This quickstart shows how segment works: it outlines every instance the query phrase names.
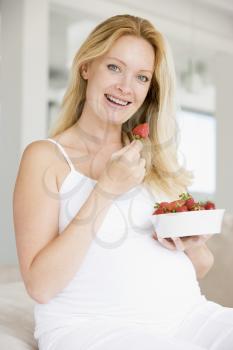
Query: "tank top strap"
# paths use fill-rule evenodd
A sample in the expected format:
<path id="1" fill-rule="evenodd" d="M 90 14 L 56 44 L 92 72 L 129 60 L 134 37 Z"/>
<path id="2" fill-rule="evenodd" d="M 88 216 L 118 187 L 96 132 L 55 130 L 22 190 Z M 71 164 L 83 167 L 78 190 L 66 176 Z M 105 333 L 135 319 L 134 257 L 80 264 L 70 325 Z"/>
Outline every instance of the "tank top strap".
<path id="1" fill-rule="evenodd" d="M 53 139 L 49 138 L 46 138 L 48 139 L 44 139 L 50 141 L 55 144 L 56 144 L 59 149 L 63 155 L 70 167 L 72 171 L 75 171 L 75 168 L 69 157 L 64 149 L 60 144 L 59 142 Z"/>

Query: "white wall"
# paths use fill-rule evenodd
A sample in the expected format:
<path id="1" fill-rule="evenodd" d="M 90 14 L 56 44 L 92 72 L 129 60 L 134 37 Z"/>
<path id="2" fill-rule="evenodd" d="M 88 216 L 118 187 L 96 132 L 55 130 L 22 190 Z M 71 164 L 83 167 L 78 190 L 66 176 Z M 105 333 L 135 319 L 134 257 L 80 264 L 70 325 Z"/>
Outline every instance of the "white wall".
<path id="1" fill-rule="evenodd" d="M 2 27 L 2 56 L 1 69 L 2 73 L 1 88 L 2 92 L 1 97 L 1 113 L 0 144 L 1 168 L 0 235 L 0 263 L 13 263 L 17 262 L 12 212 L 12 198 L 14 185 L 20 158 L 22 151 L 26 145 L 34 139 L 45 137 L 46 131 L 47 85 L 47 69 L 48 65 L 47 58 L 48 26 L 48 5 L 47 0 L 2 0 L 1 5 Z"/>
<path id="2" fill-rule="evenodd" d="M 1 74 L 1 116 L 0 139 L 1 178 L 0 185 L 1 190 L 0 211 L 0 259 L 1 263 L 12 262 L 16 261 L 15 242 L 13 233 L 12 210 L 12 190 L 15 179 L 15 175 L 17 170 L 19 151 L 21 143 L 20 134 L 21 127 L 20 112 L 22 109 L 22 91 L 21 87 L 22 73 L 22 58 L 21 54 L 22 40 L 22 8 L 20 2 L 6 1 L 2 1 L 1 13 L 2 17 L 2 43 L 1 47 L 2 51 Z"/>
<path id="3" fill-rule="evenodd" d="M 220 207 L 225 208 L 233 214 L 233 203 L 232 199 L 233 193 L 233 155 L 232 157 L 233 149 L 233 102 L 232 93 L 233 71 L 233 56 L 219 53 L 215 58 L 215 75 L 217 91 L 216 92 L 217 96 L 216 105 L 217 131 L 217 183 L 216 200 L 219 206 Z"/>
<path id="4" fill-rule="evenodd" d="M 114 0 L 110 1 L 104 0 L 91 0 L 92 7 L 89 1 L 83 2 L 75 0 L 50 0 L 51 4 L 59 10 L 59 6 L 69 7 L 79 18 L 79 13 L 89 16 L 95 16 L 99 21 L 113 15 L 129 13 L 138 16 L 144 17 L 151 21 L 154 25 L 166 35 L 177 40 L 182 40 L 184 44 L 188 44 L 197 45 L 195 49 L 207 48 L 215 50 L 219 47 L 221 51 L 233 53 L 233 43 L 232 39 L 233 31 L 233 4 L 231 7 L 232 11 L 225 11 L 219 9 L 221 6 L 221 0 L 218 1 L 219 7 L 212 6 L 210 1 L 204 0 L 146 0 L 142 1 L 138 0 Z"/>

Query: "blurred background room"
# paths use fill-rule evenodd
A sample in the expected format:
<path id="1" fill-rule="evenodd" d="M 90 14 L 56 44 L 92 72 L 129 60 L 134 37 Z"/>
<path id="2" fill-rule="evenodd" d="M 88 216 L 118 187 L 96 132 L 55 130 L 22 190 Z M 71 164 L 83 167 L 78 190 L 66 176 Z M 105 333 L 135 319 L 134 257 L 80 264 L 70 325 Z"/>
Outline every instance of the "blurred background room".
<path id="1" fill-rule="evenodd" d="M 57 118 L 59 107 L 67 85 L 68 73 L 74 54 L 90 31 L 101 21 L 113 15 L 126 13 L 147 18 L 167 37 L 173 52 L 177 77 L 177 121 L 179 125 L 179 155 L 181 164 L 194 171 L 195 181 L 189 190 L 194 197 L 200 200 L 213 200 L 218 208 L 226 208 L 221 235 L 215 235 L 207 244 L 215 255 L 214 266 L 200 283 L 201 288 L 208 298 L 224 305 L 233 307 L 233 274 L 231 270 L 233 263 L 233 203 L 232 194 L 233 164 L 232 160 L 233 142 L 232 82 L 233 78 L 233 0 L 107 0 L 2 0 L 0 12 L 1 37 L 0 42 L 1 61 L 0 132 L 1 175 L 0 220 L 0 288 L 7 298 L 17 281 L 21 283 L 19 274 L 12 214 L 12 195 L 22 152 L 28 144 L 35 140 L 47 138 L 49 130 Z"/>

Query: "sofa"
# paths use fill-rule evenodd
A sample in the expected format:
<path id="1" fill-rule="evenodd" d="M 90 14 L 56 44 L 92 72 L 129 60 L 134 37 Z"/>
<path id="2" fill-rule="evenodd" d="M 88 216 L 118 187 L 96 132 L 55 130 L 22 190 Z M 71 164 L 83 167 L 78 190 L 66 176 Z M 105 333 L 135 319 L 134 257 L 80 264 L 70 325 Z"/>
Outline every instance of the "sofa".
<path id="1" fill-rule="evenodd" d="M 34 325 L 33 312 L 34 301 L 28 295 L 23 284 L 19 271 L 18 266 L 0 266 L 0 350 L 36 350 L 37 346 L 33 336 Z M 228 307 L 233 307 L 233 274 L 230 272 L 233 265 L 233 256 L 232 252 L 233 242 L 233 214 L 225 214 L 221 235 L 216 235 L 208 241 L 208 245 L 215 257 L 215 262 L 212 268 L 205 277 L 205 278 L 199 281 L 202 292 L 207 296 L 207 298 Z"/>
<path id="2" fill-rule="evenodd" d="M 33 314 L 33 306 L 35 302 L 28 296 L 23 283 L 17 266 L 1 266 L 0 269 L 0 350 L 34 350 L 38 349 L 33 336 L 34 321 Z"/>

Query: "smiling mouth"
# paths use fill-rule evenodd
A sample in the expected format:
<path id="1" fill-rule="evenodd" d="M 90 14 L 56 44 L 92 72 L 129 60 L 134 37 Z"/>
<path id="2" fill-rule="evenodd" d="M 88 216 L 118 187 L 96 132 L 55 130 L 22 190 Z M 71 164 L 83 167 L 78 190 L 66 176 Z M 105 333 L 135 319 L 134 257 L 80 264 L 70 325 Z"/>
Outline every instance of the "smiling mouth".
<path id="1" fill-rule="evenodd" d="M 113 96 L 106 94 L 104 94 L 107 100 L 114 105 L 118 106 L 125 107 L 132 103 L 133 102 L 120 100 L 118 99 L 113 97 Z"/>

